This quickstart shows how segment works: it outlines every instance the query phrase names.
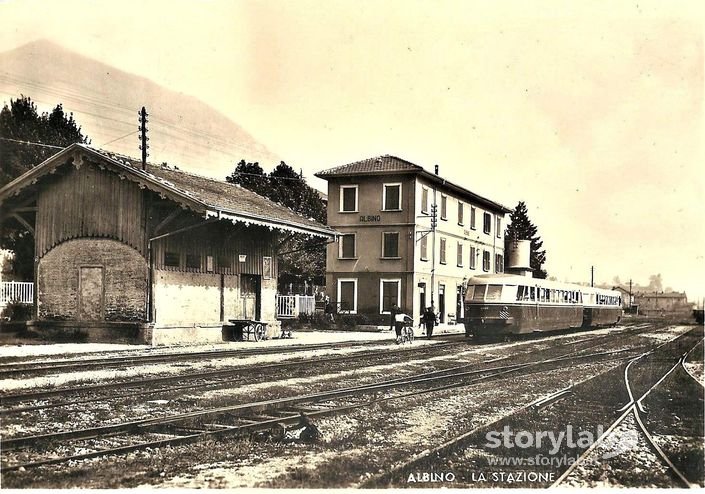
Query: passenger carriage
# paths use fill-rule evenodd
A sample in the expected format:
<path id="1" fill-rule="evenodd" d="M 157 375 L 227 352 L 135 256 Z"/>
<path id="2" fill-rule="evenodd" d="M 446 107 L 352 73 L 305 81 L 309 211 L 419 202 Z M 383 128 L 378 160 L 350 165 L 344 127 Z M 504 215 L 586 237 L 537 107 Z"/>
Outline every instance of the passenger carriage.
<path id="1" fill-rule="evenodd" d="M 470 279 L 466 287 L 465 298 L 465 319 L 466 336 L 473 334 L 479 337 L 486 337 L 554 331 L 564 329 L 614 324 L 620 320 L 622 311 L 619 292 L 565 283 L 506 274 L 479 275 Z"/>

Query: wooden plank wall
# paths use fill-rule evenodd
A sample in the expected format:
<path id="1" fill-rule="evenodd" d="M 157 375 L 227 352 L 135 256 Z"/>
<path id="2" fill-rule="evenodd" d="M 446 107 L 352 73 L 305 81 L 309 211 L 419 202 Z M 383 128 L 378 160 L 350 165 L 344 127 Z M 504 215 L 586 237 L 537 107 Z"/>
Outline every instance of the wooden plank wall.
<path id="1" fill-rule="evenodd" d="M 161 270 L 191 272 L 208 272 L 224 274 L 263 274 L 263 260 L 264 256 L 272 258 L 272 278 L 277 278 L 277 265 L 275 253 L 275 246 L 276 236 L 266 228 L 253 226 L 249 227 L 222 226 L 214 224 L 210 224 L 192 230 L 156 240 L 152 243 L 152 251 L 154 267 Z M 180 267 L 163 265 L 166 251 L 180 254 Z M 186 268 L 186 254 L 194 254 L 199 256 L 201 269 Z M 213 271 L 206 271 L 207 256 L 213 256 Z M 226 260 L 225 267 L 218 265 L 218 258 Z M 245 262 L 239 262 L 239 254 L 247 255 Z"/>
<path id="2" fill-rule="evenodd" d="M 111 238 L 126 243 L 145 255 L 144 202 L 143 192 L 135 183 L 128 180 L 122 180 L 114 173 L 84 162 L 80 168 L 70 167 L 70 171 L 46 182 L 42 187 L 37 199 L 36 240 L 37 255 L 41 257 L 54 246 L 63 241 L 80 237 L 96 237 Z"/>

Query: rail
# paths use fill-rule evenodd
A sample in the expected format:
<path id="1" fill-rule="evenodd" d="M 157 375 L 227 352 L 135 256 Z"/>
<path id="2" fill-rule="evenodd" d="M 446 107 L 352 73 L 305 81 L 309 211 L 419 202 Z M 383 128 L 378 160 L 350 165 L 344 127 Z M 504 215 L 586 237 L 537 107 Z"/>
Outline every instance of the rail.
<path id="1" fill-rule="evenodd" d="M 301 314 L 313 314 L 315 311 L 315 296 L 295 295 L 276 295 L 276 315 L 277 319 L 292 319 L 296 318 Z"/>
<path id="2" fill-rule="evenodd" d="M 34 283 L 30 282 L 21 282 L 12 281 L 8 282 L 2 282 L 0 286 L 0 307 L 3 307 L 10 303 L 31 304 L 33 303 L 34 291 Z"/>

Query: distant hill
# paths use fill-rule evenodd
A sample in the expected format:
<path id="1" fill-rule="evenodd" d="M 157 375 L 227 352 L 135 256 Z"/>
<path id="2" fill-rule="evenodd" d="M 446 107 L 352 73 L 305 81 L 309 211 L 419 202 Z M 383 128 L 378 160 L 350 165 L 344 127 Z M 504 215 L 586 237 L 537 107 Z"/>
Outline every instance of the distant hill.
<path id="1" fill-rule="evenodd" d="M 239 160 L 258 161 L 266 169 L 278 164 L 280 159 L 241 127 L 212 107 L 193 97 L 167 89 L 145 78 L 122 71 L 98 61 L 78 54 L 46 40 L 39 40 L 0 54 L 0 96 L 5 104 L 23 94 L 32 98 L 42 110 L 47 110 L 62 102 L 65 112 L 73 112 L 84 133 L 92 139 L 91 145 L 135 157 L 140 157 L 137 133 L 109 144 L 113 140 L 138 129 L 138 111 L 145 105 L 149 114 L 150 161 L 156 163 L 167 162 L 193 172 L 221 179 L 230 174 Z"/>

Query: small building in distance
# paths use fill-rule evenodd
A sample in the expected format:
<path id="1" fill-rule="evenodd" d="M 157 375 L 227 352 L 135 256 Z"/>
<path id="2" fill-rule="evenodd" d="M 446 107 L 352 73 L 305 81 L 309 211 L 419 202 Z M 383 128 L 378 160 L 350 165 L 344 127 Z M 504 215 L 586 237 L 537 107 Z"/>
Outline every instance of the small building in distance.
<path id="1" fill-rule="evenodd" d="M 630 294 L 630 290 L 620 286 L 616 286 L 611 289 L 620 292 L 621 296 L 621 301 L 622 309 L 626 311 L 635 306 L 634 299 L 634 294 Z"/>
<path id="2" fill-rule="evenodd" d="M 171 167 L 148 164 L 144 170 L 140 161 L 75 143 L 0 189 L 1 221 L 18 221 L 35 236 L 35 314 L 29 324 L 39 331 L 79 331 L 86 334 L 89 341 L 122 340 L 155 344 L 222 341 L 221 326 L 228 319 L 241 318 L 267 321 L 272 329 L 277 325 L 275 303 L 278 269 L 277 256 L 279 243 L 289 235 L 307 235 L 333 239 L 333 230 L 237 185 L 184 172 Z"/>
<path id="3" fill-rule="evenodd" d="M 327 224 L 340 233 L 339 242 L 329 245 L 327 253 L 326 282 L 327 290 L 340 313 L 357 314 L 360 321 L 372 324 L 389 324 L 390 309 L 395 305 L 414 318 L 416 325 L 424 308 L 433 305 L 441 324 L 453 324 L 463 317 L 463 292 L 466 281 L 475 274 L 504 272 L 504 239 L 505 215 L 511 211 L 497 202 L 487 199 L 401 158 L 386 155 L 367 159 L 318 172 L 316 176 L 328 181 Z"/>
<path id="4" fill-rule="evenodd" d="M 644 315 L 661 315 L 671 313 L 688 313 L 693 309 L 692 304 L 688 303 L 686 292 L 639 292 L 634 294 L 634 304 L 638 306 L 638 313 Z"/>

